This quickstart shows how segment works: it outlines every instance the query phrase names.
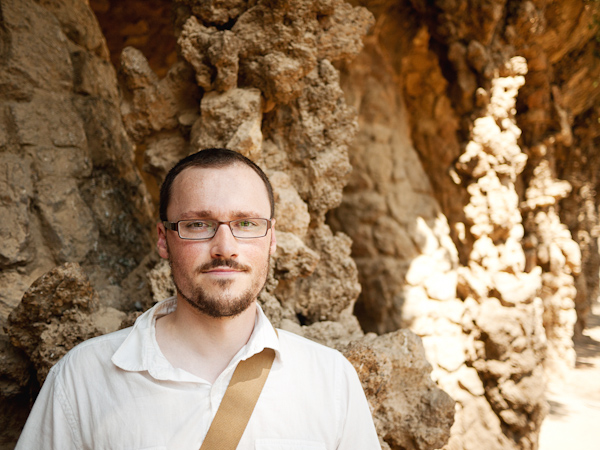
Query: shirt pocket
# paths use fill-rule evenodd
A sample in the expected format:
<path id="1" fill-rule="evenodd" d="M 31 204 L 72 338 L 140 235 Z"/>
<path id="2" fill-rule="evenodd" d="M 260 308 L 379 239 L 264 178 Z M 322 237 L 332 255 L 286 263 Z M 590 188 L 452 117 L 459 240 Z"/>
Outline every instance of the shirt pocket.
<path id="1" fill-rule="evenodd" d="M 327 450 L 325 444 L 321 443 L 323 442 L 304 440 L 276 439 L 259 439 L 255 441 L 255 450 Z"/>

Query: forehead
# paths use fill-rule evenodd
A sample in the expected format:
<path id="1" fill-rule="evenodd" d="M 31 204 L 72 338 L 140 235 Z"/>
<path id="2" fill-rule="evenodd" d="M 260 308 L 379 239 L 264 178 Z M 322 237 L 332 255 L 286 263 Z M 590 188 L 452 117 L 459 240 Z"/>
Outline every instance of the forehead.
<path id="1" fill-rule="evenodd" d="M 247 166 L 238 163 L 223 167 L 207 168 L 192 167 L 184 169 L 175 179 L 172 186 L 169 205 L 167 212 L 171 220 L 177 220 L 209 215 L 215 218 L 223 219 L 243 213 L 266 218 L 270 216 L 270 205 L 267 190 L 263 181 L 255 171 Z"/>

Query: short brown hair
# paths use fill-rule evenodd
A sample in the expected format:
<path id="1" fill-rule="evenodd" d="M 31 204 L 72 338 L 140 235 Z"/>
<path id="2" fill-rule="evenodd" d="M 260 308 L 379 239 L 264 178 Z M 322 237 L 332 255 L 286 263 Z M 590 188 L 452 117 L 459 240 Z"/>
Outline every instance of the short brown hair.
<path id="1" fill-rule="evenodd" d="M 229 166 L 239 162 L 246 165 L 254 170 L 264 182 L 268 194 L 271 210 L 271 220 L 274 216 L 275 208 L 273 190 L 270 182 L 268 178 L 261 168 L 248 158 L 237 152 L 223 148 L 210 148 L 201 150 L 182 159 L 169 171 L 164 180 L 160 189 L 159 206 L 160 221 L 168 221 L 167 214 L 167 210 L 171 195 L 172 185 L 176 177 L 185 169 L 190 167 L 209 168 L 220 168 Z"/>

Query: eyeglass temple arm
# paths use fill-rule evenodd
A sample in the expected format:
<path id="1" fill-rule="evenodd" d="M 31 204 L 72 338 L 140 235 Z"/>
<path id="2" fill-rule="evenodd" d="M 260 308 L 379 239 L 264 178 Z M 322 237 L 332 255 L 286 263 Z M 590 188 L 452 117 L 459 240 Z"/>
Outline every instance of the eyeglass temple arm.
<path id="1" fill-rule="evenodd" d="M 162 223 L 165 227 L 165 228 L 169 229 L 173 231 L 178 231 L 178 223 L 174 223 L 166 221 L 163 221 Z"/>

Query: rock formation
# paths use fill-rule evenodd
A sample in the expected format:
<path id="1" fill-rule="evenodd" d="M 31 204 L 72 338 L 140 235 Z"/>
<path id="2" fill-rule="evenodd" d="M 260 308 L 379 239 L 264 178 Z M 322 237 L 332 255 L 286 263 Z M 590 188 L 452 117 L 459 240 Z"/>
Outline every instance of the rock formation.
<path id="1" fill-rule="evenodd" d="M 84 1 L 51 2 L 15 1 L 7 0 L 0 3 L 0 190 L 0 202 L 2 247 L 0 251 L 0 357 L 4 362 L 0 368 L 0 431 L 0 447 L 12 448 L 29 406 L 28 393 L 36 377 L 30 377 L 27 363 L 23 353 L 10 345 L 5 331 L 10 311 L 18 305 L 29 286 L 40 276 L 64 263 L 77 263 L 83 267 L 102 300 L 102 306 L 126 311 L 131 308 L 128 295 L 123 295 L 122 282 L 151 249 L 152 206 L 134 163 L 133 145 L 124 128 L 119 109 L 120 97 L 114 68 L 108 60 L 108 49 L 95 17 Z M 49 364 L 60 352 L 36 347 Z M 39 319 L 51 325 L 58 319 L 44 316 Z M 58 339 L 54 343 L 58 348 L 64 344 Z M 38 364 L 42 374 L 48 368 Z"/>
<path id="2" fill-rule="evenodd" d="M 341 350 L 357 368 L 371 406 L 383 449 L 534 449 L 545 412 L 544 381 L 575 363 L 571 335 L 584 327 L 589 303 L 598 296 L 598 211 L 595 195 L 600 160 L 593 151 L 600 135 L 598 30 L 599 12 L 594 2 L 492 0 L 475 5 L 465 0 L 422 2 L 316 0 L 136 1 L 122 3 L 103 0 L 3 0 L 0 6 L 0 173 L 3 245 L 0 254 L 0 352 L 1 448 L 12 448 L 36 390 L 51 365 L 78 341 L 130 324 L 143 309 L 173 293 L 168 266 L 152 251 L 156 189 L 171 166 L 181 157 L 205 147 L 226 145 L 256 161 L 272 179 L 277 203 L 278 250 L 272 257 L 269 281 L 259 300 L 274 324 Z"/>
<path id="3" fill-rule="evenodd" d="M 468 2 L 358 2 L 375 13 L 376 24 L 361 55 L 343 67 L 342 87 L 359 113 L 359 133 L 349 152 L 354 171 L 345 191 L 341 207 L 329 214 L 331 225 L 351 236 L 362 288 L 355 310 L 364 329 L 382 334 L 406 326 L 421 336 L 434 369 L 433 377 L 457 402 L 457 414 L 448 448 L 536 448 L 538 430 L 546 410 L 542 392 L 546 376 L 558 376 L 574 364 L 572 334 L 583 327 L 590 302 L 597 298 L 598 283 L 595 203 L 589 196 L 596 175 L 575 175 L 582 159 L 594 161 L 590 145 L 599 129 L 589 121 L 597 117 L 599 64 L 592 56 L 597 45 L 598 7 L 585 2 L 522 2 L 491 1 L 475 7 Z M 574 196 L 573 179 L 580 187 Z M 572 136 L 586 136 L 578 143 Z M 566 154 L 575 160 L 567 164 Z"/>

